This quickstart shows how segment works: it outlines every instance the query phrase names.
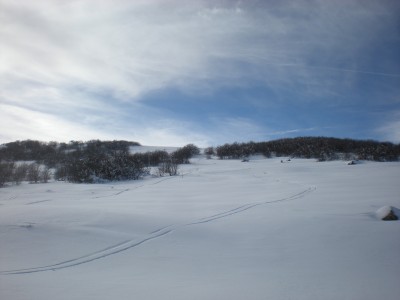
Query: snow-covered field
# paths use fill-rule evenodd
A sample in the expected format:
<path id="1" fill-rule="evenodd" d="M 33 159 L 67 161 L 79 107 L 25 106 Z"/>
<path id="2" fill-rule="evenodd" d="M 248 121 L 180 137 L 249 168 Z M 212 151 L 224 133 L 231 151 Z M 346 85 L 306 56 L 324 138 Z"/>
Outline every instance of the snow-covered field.
<path id="1" fill-rule="evenodd" d="M 382 206 L 400 207 L 400 163 L 378 163 L 368 162 L 351 166 L 341 161 L 318 163 L 313 160 L 293 160 L 280 163 L 281 159 L 255 159 L 248 162 L 198 159 L 180 168 L 181 176 L 145 179 L 138 181 L 93 185 L 54 182 L 46 184 L 24 184 L 0 189 L 0 299 L 11 300 L 52 299 L 169 299 L 173 300 L 218 299 L 307 299 L 342 299 L 400 299 L 400 221 L 385 222 L 378 219 L 374 213 Z"/>

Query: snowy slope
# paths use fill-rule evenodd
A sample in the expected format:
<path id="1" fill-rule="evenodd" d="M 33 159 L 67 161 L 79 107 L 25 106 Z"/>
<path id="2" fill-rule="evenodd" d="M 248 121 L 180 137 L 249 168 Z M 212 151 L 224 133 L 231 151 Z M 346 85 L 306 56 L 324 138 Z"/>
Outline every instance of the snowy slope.
<path id="1" fill-rule="evenodd" d="M 57 182 L 35 185 L 25 184 L 0 190 L 0 299 L 254 299 L 398 299 L 400 295 L 400 221 L 384 222 L 376 217 L 375 211 L 383 206 L 400 207 L 400 163 L 367 163 L 351 166 L 341 162 L 318 163 L 312 160 L 296 160 L 280 163 L 281 159 L 253 160 L 249 162 L 197 159 L 180 169 L 181 176 L 145 179 L 145 180 L 99 185 L 81 185 Z"/>
<path id="2" fill-rule="evenodd" d="M 167 153 L 171 153 L 180 148 L 178 147 L 172 147 L 154 146 L 131 146 L 130 148 L 130 152 L 133 153 L 142 153 L 158 151 L 166 151 Z"/>

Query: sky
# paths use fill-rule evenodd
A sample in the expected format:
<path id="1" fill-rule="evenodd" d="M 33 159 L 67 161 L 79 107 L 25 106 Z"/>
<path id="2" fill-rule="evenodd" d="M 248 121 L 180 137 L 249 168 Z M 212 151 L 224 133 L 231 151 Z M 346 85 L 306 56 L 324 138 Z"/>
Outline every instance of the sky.
<path id="1" fill-rule="evenodd" d="M 261 141 L 300 136 L 322 136 L 400 142 L 400 2 L 395 0 L 299 0 L 265 1 L 123 0 L 0 0 L 0 144 L 25 139 L 66 142 L 73 140 L 134 140 L 144 145 L 181 146 L 192 143 L 202 147 L 234 142 Z"/>

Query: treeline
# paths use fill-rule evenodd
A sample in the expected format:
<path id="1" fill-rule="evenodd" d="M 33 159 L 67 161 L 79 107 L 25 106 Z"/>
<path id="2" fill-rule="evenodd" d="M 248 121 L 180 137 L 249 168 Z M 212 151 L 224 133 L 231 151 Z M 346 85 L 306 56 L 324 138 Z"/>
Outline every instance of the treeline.
<path id="1" fill-rule="evenodd" d="M 90 183 L 119 180 L 136 180 L 150 173 L 150 167 L 157 167 L 157 173 L 161 176 L 168 175 L 172 176 L 178 174 L 178 165 L 188 163 L 192 156 L 200 153 L 199 148 L 194 145 L 190 144 L 171 153 L 164 151 L 157 151 L 131 154 L 130 147 L 140 145 L 139 143 L 122 141 L 104 141 L 94 140 L 86 142 L 79 142 L 73 141 L 67 144 L 53 142 L 47 143 L 28 140 L 26 141 L 18 141 L 2 145 L 0 149 L 0 187 L 8 182 L 18 183 L 25 180 L 32 182 L 44 182 L 44 172 L 49 172 L 49 167 L 54 171 L 54 179 L 80 183 Z M 39 180 L 30 180 L 29 170 L 26 166 L 37 166 Z M 21 161 L 35 161 L 31 164 L 21 163 Z"/>
<path id="2" fill-rule="evenodd" d="M 3 187 L 7 183 L 11 182 L 18 185 L 23 181 L 28 181 L 31 183 L 47 183 L 51 176 L 49 168 L 45 166 L 34 163 L 21 163 L 17 164 L 13 162 L 0 162 L 0 187 Z"/>
<path id="3" fill-rule="evenodd" d="M 302 158 L 315 158 L 321 161 L 341 159 L 354 159 L 378 161 L 398 161 L 400 156 L 400 144 L 395 144 L 387 142 L 380 142 L 368 140 L 360 140 L 318 137 L 300 137 L 296 138 L 290 138 L 264 142 L 254 142 L 225 144 L 214 149 L 205 149 L 209 153 L 214 153 L 221 159 L 235 159 L 244 158 L 254 154 L 261 154 L 268 158 L 274 156 L 286 156 Z"/>
<path id="4" fill-rule="evenodd" d="M 0 146 L 0 161 L 35 161 L 46 166 L 53 167 L 72 153 L 76 156 L 84 155 L 84 153 L 89 153 L 95 151 L 99 153 L 108 153 L 112 151 L 123 150 L 128 151 L 130 146 L 140 146 L 140 144 L 136 142 L 120 141 L 106 141 L 92 140 L 87 142 L 77 141 L 71 141 L 68 143 L 48 142 L 44 142 L 33 140 L 25 140 L 23 141 L 17 141 L 4 144 Z"/>
<path id="5" fill-rule="evenodd" d="M 55 179 L 60 180 L 65 180 L 70 182 L 85 183 L 91 183 L 108 181 L 131 180 L 136 180 L 146 175 L 150 175 L 150 167 L 157 167 L 157 174 L 160 176 L 168 175 L 173 176 L 178 174 L 178 164 L 189 163 L 189 159 L 200 152 L 196 146 L 190 144 L 177 150 L 170 154 L 165 151 L 157 151 L 142 153 L 130 153 L 129 149 L 124 148 L 120 149 L 114 149 L 105 151 L 102 147 L 87 147 L 79 152 L 72 152 L 66 156 L 65 160 L 60 162 L 56 167 Z"/>
<path id="6" fill-rule="evenodd" d="M 161 176 L 168 175 L 172 176 L 178 174 L 178 165 L 189 163 L 190 158 L 200 153 L 199 148 L 191 143 L 171 153 L 164 151 L 155 151 L 143 153 L 130 153 L 130 146 L 140 146 L 138 142 L 118 141 L 104 141 L 94 140 L 86 142 L 74 141 L 68 143 L 46 142 L 27 140 L 8 143 L 0 146 L 0 187 L 10 182 L 18 184 L 22 181 L 37 182 L 48 182 L 51 169 L 54 179 L 80 183 L 89 183 L 118 180 L 135 180 L 149 174 L 151 167 L 156 167 L 157 174 Z M 354 159 L 380 161 L 398 161 L 400 156 L 400 144 L 367 140 L 359 140 L 317 137 L 300 137 L 283 139 L 265 142 L 254 142 L 225 144 L 214 148 L 210 147 L 204 150 L 204 154 L 210 158 L 215 155 L 222 159 L 242 159 L 254 154 L 261 154 L 268 158 L 285 156 L 303 158 L 315 158 L 321 161 L 341 159 L 354 160 Z"/>

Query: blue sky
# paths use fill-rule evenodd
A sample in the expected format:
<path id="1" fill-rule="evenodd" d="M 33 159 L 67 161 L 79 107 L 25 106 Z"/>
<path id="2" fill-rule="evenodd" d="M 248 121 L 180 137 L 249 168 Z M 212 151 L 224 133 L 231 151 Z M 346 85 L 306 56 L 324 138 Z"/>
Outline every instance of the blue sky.
<path id="1" fill-rule="evenodd" d="M 123 139 L 137 141 L 145 145 L 181 146 L 191 142 L 204 147 L 237 141 L 259 141 L 298 136 L 328 136 L 400 142 L 400 2 L 392 0 L 236 1 L 96 0 L 37 0 L 33 1 L 0 0 L 0 143 L 28 139 L 64 141 L 98 139 Z"/>

